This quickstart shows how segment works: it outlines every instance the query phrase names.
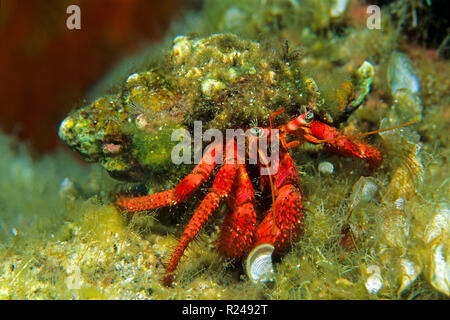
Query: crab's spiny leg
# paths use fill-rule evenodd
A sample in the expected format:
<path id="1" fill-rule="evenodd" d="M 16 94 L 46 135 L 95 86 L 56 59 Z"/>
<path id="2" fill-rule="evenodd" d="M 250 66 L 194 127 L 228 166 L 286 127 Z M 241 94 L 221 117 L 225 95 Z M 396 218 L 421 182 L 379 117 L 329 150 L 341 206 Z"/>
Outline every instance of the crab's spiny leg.
<path id="1" fill-rule="evenodd" d="M 213 213 L 218 207 L 221 199 L 227 197 L 230 193 L 237 171 L 237 163 L 236 159 L 237 149 L 234 141 L 231 139 L 230 144 L 234 150 L 234 159 L 229 159 L 228 155 L 223 166 L 218 172 L 214 181 L 211 192 L 204 198 L 189 222 L 174 252 L 166 270 L 166 275 L 163 280 L 163 283 L 168 286 L 172 281 L 174 272 L 184 251 Z"/>
<path id="2" fill-rule="evenodd" d="M 230 258 L 234 258 L 242 256 L 249 250 L 253 240 L 253 236 L 256 226 L 256 214 L 253 205 L 255 200 L 254 191 L 250 180 L 244 165 L 240 164 L 238 168 L 238 172 L 229 197 L 228 198 L 228 203 L 230 210 L 226 215 L 223 222 L 217 243 L 218 249 L 226 256 Z"/>
<path id="3" fill-rule="evenodd" d="M 280 250 L 286 248 L 292 239 L 297 237 L 300 229 L 301 221 L 303 214 L 302 205 L 301 201 L 302 197 L 299 187 L 299 182 L 298 172 L 292 159 L 287 151 L 283 151 L 280 155 L 280 168 L 275 176 L 277 191 L 276 204 L 267 214 L 256 230 L 255 234 L 253 247 L 265 243 L 273 244 L 276 250 Z"/>
<path id="4" fill-rule="evenodd" d="M 162 207 L 170 206 L 186 200 L 202 183 L 208 179 L 216 164 L 219 151 L 223 146 L 216 146 L 218 147 L 208 149 L 200 162 L 189 175 L 184 178 L 174 189 L 168 190 L 153 194 L 140 197 L 128 198 L 123 198 L 118 200 L 117 205 L 121 208 L 130 212 L 134 212 L 150 210 Z"/>

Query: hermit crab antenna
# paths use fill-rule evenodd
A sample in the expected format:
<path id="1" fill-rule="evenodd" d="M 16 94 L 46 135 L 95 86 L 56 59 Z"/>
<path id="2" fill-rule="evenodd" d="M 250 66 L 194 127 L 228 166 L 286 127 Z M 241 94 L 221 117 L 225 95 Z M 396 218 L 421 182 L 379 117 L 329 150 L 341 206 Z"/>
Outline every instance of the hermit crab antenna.
<path id="1" fill-rule="evenodd" d="M 335 138 L 322 140 L 318 140 L 318 143 L 326 143 L 339 140 L 346 139 L 351 139 L 360 137 L 374 134 L 383 132 L 390 131 L 403 127 L 408 126 L 414 124 L 418 122 L 418 120 L 414 120 L 406 123 L 395 126 L 389 128 L 376 130 L 368 132 L 362 133 L 346 136 L 342 136 Z"/>
<path id="2" fill-rule="evenodd" d="M 273 181 L 273 175 L 268 173 L 268 177 L 270 185 L 271 191 L 272 201 L 272 205 L 273 225 L 273 233 L 275 233 L 277 227 L 276 224 L 276 201 L 275 196 L 277 192 L 276 187 L 276 186 Z M 268 161 L 264 154 L 258 149 L 259 156 L 260 156 L 264 163 L 264 166 L 267 168 L 268 172 L 270 171 Z"/>
<path id="3" fill-rule="evenodd" d="M 275 117 L 285 112 L 284 108 L 279 108 L 281 109 L 278 109 L 272 113 L 269 117 L 270 124 L 270 128 L 273 129 L 274 127 L 274 120 L 273 122 L 274 117 Z"/>
<path id="4" fill-rule="evenodd" d="M 276 186 L 273 180 L 273 175 L 269 173 L 268 177 L 271 189 L 272 203 L 273 226 L 273 232 L 274 234 L 277 228 L 278 228 L 276 224 L 276 203 L 275 196 L 277 192 Z M 284 108 L 280 108 L 275 111 L 269 116 L 270 128 L 271 129 L 275 128 L 274 127 L 274 117 L 275 117 L 281 114 L 285 111 Z M 264 163 L 265 167 L 266 165 L 267 170 L 269 170 L 269 165 L 267 159 L 263 153 L 258 149 L 261 159 L 263 159 Z M 281 141 L 284 147 L 286 143 L 283 136 L 281 136 Z"/>

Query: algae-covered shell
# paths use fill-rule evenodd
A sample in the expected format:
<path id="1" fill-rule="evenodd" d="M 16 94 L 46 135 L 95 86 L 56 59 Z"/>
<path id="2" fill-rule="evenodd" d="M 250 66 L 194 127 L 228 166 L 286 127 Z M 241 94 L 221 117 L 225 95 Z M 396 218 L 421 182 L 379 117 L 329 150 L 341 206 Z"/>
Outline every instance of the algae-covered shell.
<path id="1" fill-rule="evenodd" d="M 246 268 L 247 274 L 251 280 L 255 283 L 262 282 L 268 282 L 273 280 L 273 276 L 274 272 L 272 261 L 272 254 L 274 250 L 274 246 L 270 244 L 263 244 L 254 248 L 250 253 L 247 258 L 246 263 Z"/>
<path id="2" fill-rule="evenodd" d="M 269 126 L 268 116 L 282 105 L 286 112 L 275 120 L 281 123 L 298 115 L 300 105 L 321 105 L 320 93 L 313 79 L 306 78 L 299 56 L 290 53 L 289 63 L 284 62 L 286 52 L 274 52 L 257 42 L 242 39 L 232 34 L 214 34 L 208 37 L 180 36 L 175 38 L 165 57 L 152 57 L 148 62 L 148 69 L 130 74 L 121 86 L 115 87 L 109 94 L 92 101 L 84 107 L 69 114 L 60 126 L 59 136 L 70 148 L 79 153 L 87 161 L 100 163 L 113 178 L 135 182 L 147 182 L 167 174 L 182 175 L 182 169 L 176 169 L 171 157 L 173 149 L 179 141 L 172 141 L 172 133 L 179 129 L 185 129 L 194 134 L 194 121 L 202 121 L 205 130 L 216 129 L 225 133 L 226 129 L 239 128 L 246 129 L 254 125 Z"/>

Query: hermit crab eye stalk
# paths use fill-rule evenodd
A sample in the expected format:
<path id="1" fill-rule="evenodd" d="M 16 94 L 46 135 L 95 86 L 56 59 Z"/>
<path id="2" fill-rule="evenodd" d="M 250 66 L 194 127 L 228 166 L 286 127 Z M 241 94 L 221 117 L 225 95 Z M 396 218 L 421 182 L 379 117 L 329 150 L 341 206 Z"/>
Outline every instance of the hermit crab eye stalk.
<path id="1" fill-rule="evenodd" d="M 314 118 L 314 113 L 311 111 L 310 111 L 306 114 L 305 119 L 306 124 L 309 124 Z"/>
<path id="2" fill-rule="evenodd" d="M 264 134 L 264 130 L 262 128 L 256 127 L 254 127 L 250 129 L 250 133 L 254 136 L 258 138 L 262 137 Z"/>

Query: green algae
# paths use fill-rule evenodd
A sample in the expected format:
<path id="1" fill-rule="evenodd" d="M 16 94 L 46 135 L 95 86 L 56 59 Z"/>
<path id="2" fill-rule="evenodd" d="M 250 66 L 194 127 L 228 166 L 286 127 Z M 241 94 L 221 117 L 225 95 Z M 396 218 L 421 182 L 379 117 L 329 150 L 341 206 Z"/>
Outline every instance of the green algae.
<path id="1" fill-rule="evenodd" d="M 153 63 L 133 64 L 133 70 L 115 77 L 116 89 L 96 96 L 88 113 L 77 113 L 77 124 L 86 131 L 93 119 L 105 130 L 109 143 L 124 143 L 114 138 L 126 136 L 134 147 L 102 163 L 120 178 L 143 181 L 151 193 L 174 186 L 191 168 L 176 166 L 167 161 L 170 151 L 170 131 L 182 124 L 188 127 L 196 120 L 210 120 L 210 127 L 255 123 L 267 126 L 267 114 L 283 104 L 289 116 L 296 114 L 298 105 L 313 101 L 332 119 L 337 119 L 352 98 L 358 83 L 352 76 L 366 58 L 376 67 L 371 89 L 341 128 L 347 134 L 392 126 L 411 120 L 422 120 L 418 124 L 367 138 L 383 151 L 384 162 L 377 171 L 371 173 L 363 162 L 330 154 L 320 146 L 305 145 L 291 151 L 301 175 L 305 210 L 302 234 L 287 252 L 275 258 L 275 281 L 272 286 L 254 285 L 244 273 L 241 261 L 228 261 L 215 250 L 215 241 L 226 206 L 220 208 L 182 258 L 173 289 L 162 287 L 160 281 L 171 254 L 191 214 L 208 190 L 208 183 L 188 202 L 177 207 L 127 217 L 110 205 L 119 190 L 134 187 L 112 181 L 99 166 L 83 167 L 64 152 L 34 161 L 20 144 L 0 135 L 1 169 L 0 224 L 1 254 L 0 299 L 212 299 L 376 299 L 444 299 L 449 297 L 441 262 L 448 268 L 449 237 L 448 216 L 449 173 L 448 108 L 449 95 L 448 62 L 413 58 L 421 86 L 418 94 L 398 97 L 391 94 L 387 76 L 392 48 L 408 50 L 399 30 L 390 19 L 382 19 L 383 31 L 371 31 L 357 24 L 348 14 L 336 19 L 328 15 L 332 2 L 304 1 L 269 1 L 264 9 L 243 1 L 208 1 L 201 17 L 187 22 L 200 36 L 178 38 L 179 47 L 186 49 L 199 39 L 208 39 L 209 33 L 232 32 L 238 36 L 215 37 L 211 46 L 201 45 L 193 60 L 184 61 L 186 73 L 179 79 L 167 72 L 171 65 L 152 50 L 147 55 Z M 251 47 L 237 67 L 217 62 L 232 51 Z M 85 154 L 100 157 L 104 148 L 91 143 L 102 136 L 79 143 Z M 269 84 L 272 78 L 278 80 L 272 97 L 261 99 L 260 83 Z M 362 200 L 360 184 L 368 178 L 378 188 Z M 331 162 L 335 168 L 332 174 L 322 175 L 316 166 L 323 161 Z M 350 250 L 341 245 L 344 231 L 349 229 L 354 248 Z M 176 121 L 168 123 L 167 105 L 179 107 L 172 112 Z M 221 100 L 234 89 L 242 95 L 238 99 Z M 189 71 L 209 61 L 210 65 L 197 74 Z M 140 165 L 119 170 L 120 165 L 129 165 L 136 159 Z M 257 192 L 258 205 L 263 212 L 263 195 Z M 85 136 L 94 137 L 100 133 L 94 127 Z M 309 90 L 312 78 L 319 90 Z M 239 90 L 243 80 L 247 83 L 245 90 Z M 343 34 L 339 31 L 344 23 L 347 27 Z M 253 178 L 253 185 L 258 187 L 259 179 Z M 299 86 L 303 92 L 303 99 L 298 96 Z M 166 40 L 165 49 L 174 47 Z M 302 56 L 295 57 L 298 47 Z M 290 40 L 287 52 L 285 39 Z"/>

